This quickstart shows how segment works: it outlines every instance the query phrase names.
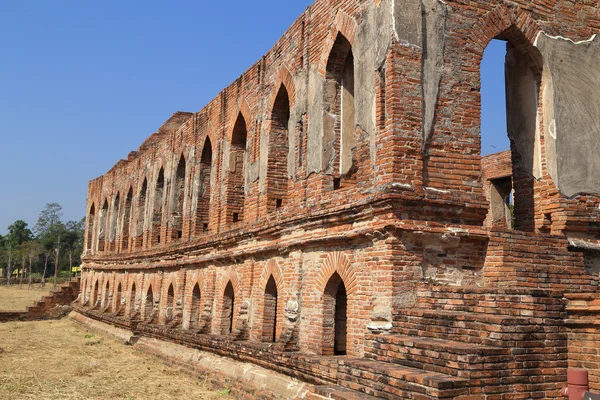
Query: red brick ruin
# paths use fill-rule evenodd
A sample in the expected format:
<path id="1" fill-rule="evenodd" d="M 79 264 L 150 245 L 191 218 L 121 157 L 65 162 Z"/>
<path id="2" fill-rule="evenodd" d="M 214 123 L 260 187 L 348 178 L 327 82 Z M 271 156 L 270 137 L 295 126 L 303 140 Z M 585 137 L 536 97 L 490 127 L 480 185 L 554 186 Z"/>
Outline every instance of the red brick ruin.
<path id="1" fill-rule="evenodd" d="M 304 386 L 295 396 L 268 385 L 239 384 L 244 377 L 220 377 L 246 398 L 522 399 L 559 397 L 569 368 L 587 368 L 592 389 L 600 392 L 600 173 L 599 143 L 600 118 L 600 17 L 598 0 L 318 0 L 303 13 L 267 54 L 197 113 L 178 112 L 124 160 L 89 184 L 84 265 L 77 314 L 82 320 L 131 332 L 151 351 L 188 365 L 210 355 L 260 368 Z M 482 157 L 480 131 L 480 65 L 485 48 L 494 39 L 506 41 L 506 81 L 509 151 Z M 192 368 L 204 374 L 211 366 Z"/>

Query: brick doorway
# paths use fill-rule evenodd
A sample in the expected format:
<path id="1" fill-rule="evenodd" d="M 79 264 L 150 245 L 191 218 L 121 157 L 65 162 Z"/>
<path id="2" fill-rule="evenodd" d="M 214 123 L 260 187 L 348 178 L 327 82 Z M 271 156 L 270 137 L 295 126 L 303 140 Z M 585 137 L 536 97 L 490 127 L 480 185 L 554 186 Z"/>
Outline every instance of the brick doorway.
<path id="1" fill-rule="evenodd" d="M 275 342 L 277 338 L 276 332 L 277 326 L 277 312 L 278 290 L 274 279 L 272 275 L 269 279 L 265 288 L 264 303 L 263 325 L 262 336 L 262 342 Z"/>
<path id="2" fill-rule="evenodd" d="M 234 307 L 235 295 L 233 287 L 231 281 L 227 285 L 224 292 L 223 301 L 222 324 L 222 334 L 229 334 L 233 332 L 234 311 Z"/>
<path id="3" fill-rule="evenodd" d="M 324 297 L 324 310 L 323 315 L 324 319 L 323 326 L 323 355 L 347 355 L 347 296 L 345 284 L 339 274 L 336 271 L 329 280 L 325 288 Z"/>

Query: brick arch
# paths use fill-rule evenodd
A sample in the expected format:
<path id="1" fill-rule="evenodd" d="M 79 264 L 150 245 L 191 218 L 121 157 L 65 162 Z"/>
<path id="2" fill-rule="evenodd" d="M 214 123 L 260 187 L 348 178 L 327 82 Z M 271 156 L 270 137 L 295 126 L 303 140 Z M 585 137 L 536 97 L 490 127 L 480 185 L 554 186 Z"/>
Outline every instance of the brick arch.
<path id="1" fill-rule="evenodd" d="M 230 143 L 232 139 L 233 132 L 238 118 L 240 114 L 242 115 L 246 124 L 247 136 L 247 141 L 250 137 L 251 129 L 253 120 L 251 117 L 253 114 L 250 107 L 245 99 L 239 101 L 237 106 L 229 122 L 227 134 L 227 142 Z M 213 142 L 211 137 L 211 143 L 216 143 Z"/>
<path id="2" fill-rule="evenodd" d="M 144 293 L 143 292 L 143 282 L 140 282 L 140 278 L 138 274 L 130 274 L 127 279 L 127 286 L 124 288 L 127 289 L 123 292 L 126 293 L 127 299 L 126 307 L 128 308 L 128 313 L 131 308 L 133 303 L 135 302 L 136 298 L 142 298 Z M 136 289 L 135 294 L 135 299 L 132 295 L 132 291 L 134 284 Z"/>
<path id="3" fill-rule="evenodd" d="M 339 274 L 343 281 L 348 295 L 355 293 L 358 288 L 356 275 L 346 255 L 340 252 L 333 252 L 328 255 L 322 265 L 317 277 L 317 282 L 316 289 L 318 293 L 323 293 L 328 282 L 332 275 L 336 272 Z"/>
<path id="4" fill-rule="evenodd" d="M 264 267 L 262 271 L 261 276 L 259 280 L 259 287 L 263 292 L 271 275 L 272 275 L 276 283 L 279 292 L 285 285 L 282 272 L 278 264 L 275 260 L 269 260 Z"/>
<path id="5" fill-rule="evenodd" d="M 185 144 L 172 153 L 175 157 L 173 159 L 173 164 L 171 170 L 173 172 L 173 176 L 175 175 L 179 161 L 183 157 L 187 166 L 188 163 L 189 158 L 190 160 L 189 149 L 187 152 Z"/>
<path id="6" fill-rule="evenodd" d="M 348 41 L 352 45 L 354 45 L 355 38 L 358 25 L 355 18 L 349 15 L 342 10 L 338 10 L 338 11 L 333 24 L 327 37 L 323 43 L 322 51 L 318 66 L 318 71 L 321 76 L 325 78 L 329 56 L 337 38 L 338 34 L 342 34 Z"/>
<path id="7" fill-rule="evenodd" d="M 91 288 L 90 291 L 90 297 L 89 302 L 92 307 L 96 304 L 99 299 L 101 300 L 101 298 L 98 292 L 101 292 L 102 288 L 102 283 L 101 276 L 94 276 L 94 277 L 91 282 L 92 282 Z M 92 304 L 91 300 L 95 300 Z M 97 285 L 98 289 L 95 289 Z"/>
<path id="8" fill-rule="evenodd" d="M 163 280 L 162 284 L 165 291 L 168 290 L 169 285 L 173 285 L 174 292 L 176 292 L 177 288 L 177 285 L 174 278 L 173 280 L 173 277 L 170 277 L 166 280 Z M 161 301 L 163 296 L 161 294 Z"/>
<path id="9" fill-rule="evenodd" d="M 208 288 L 209 290 L 207 283 L 208 278 L 205 275 L 204 269 L 199 271 L 195 271 L 193 274 L 188 284 L 189 291 L 190 290 L 191 292 L 197 283 L 199 287 L 203 298 L 208 291 Z M 224 290 L 224 285 L 223 288 Z"/>
<path id="10" fill-rule="evenodd" d="M 296 95 L 296 90 L 294 80 L 289 70 L 286 66 L 282 66 L 279 70 L 277 79 L 272 91 L 270 95 L 267 103 L 272 111 L 275 101 L 279 91 L 280 87 L 283 85 L 286 89 L 288 93 L 290 105 L 290 110 L 295 105 Z"/>
<path id="11" fill-rule="evenodd" d="M 117 274 L 114 279 L 113 282 L 113 290 L 112 288 L 113 295 L 113 299 L 116 294 L 116 291 L 119 285 L 121 285 L 121 295 L 123 296 L 124 293 L 126 293 L 126 286 L 124 283 L 124 278 L 123 274 Z"/>
<path id="12" fill-rule="evenodd" d="M 230 280 L 237 297 L 240 292 L 241 288 L 241 283 L 238 275 L 234 268 L 230 267 L 222 277 L 220 282 L 218 296 L 222 296 L 227 285 Z"/>
<path id="13" fill-rule="evenodd" d="M 136 185 L 136 191 L 134 192 L 137 196 L 141 190 L 143 185 L 144 179 L 149 184 L 150 181 L 149 176 L 149 171 L 147 167 L 144 167 L 141 174 L 138 175 Z"/>
<path id="14" fill-rule="evenodd" d="M 202 138 L 198 143 L 197 149 L 197 153 L 199 153 L 201 158 L 201 153 L 206 143 L 207 139 L 209 139 L 211 144 L 211 149 L 213 153 L 213 160 L 215 156 L 215 146 L 217 142 L 215 140 L 215 135 L 213 126 L 212 121 L 208 120 L 203 130 L 204 131 L 200 138 Z M 235 125 L 235 120 L 234 123 Z"/>
<path id="15" fill-rule="evenodd" d="M 155 291 L 155 282 L 153 281 L 147 284 L 145 288 L 142 288 L 142 298 L 144 299 L 147 297 L 148 293 L 150 290 L 152 291 L 153 301 L 155 301 L 156 294 L 157 294 L 161 295 Z"/>
<path id="16" fill-rule="evenodd" d="M 102 292 L 102 297 L 103 303 L 101 300 L 101 305 L 105 308 L 110 306 L 111 298 L 113 294 L 114 286 L 114 279 L 109 275 L 107 275 L 104 281 L 102 286 L 104 290 Z"/>
<path id="17" fill-rule="evenodd" d="M 484 51 L 492 40 L 501 33 L 507 32 L 506 39 L 510 41 L 521 52 L 530 56 L 533 62 L 532 66 L 536 73 L 541 73 L 542 65 L 541 55 L 535 51 L 535 42 L 542 29 L 529 13 L 515 6 L 511 8 L 505 4 L 500 4 L 491 10 L 477 23 L 473 26 L 472 33 L 467 40 L 466 47 L 472 51 L 477 57 L 478 66 L 482 62 Z M 514 33 L 509 30 L 513 27 L 515 28 Z"/>

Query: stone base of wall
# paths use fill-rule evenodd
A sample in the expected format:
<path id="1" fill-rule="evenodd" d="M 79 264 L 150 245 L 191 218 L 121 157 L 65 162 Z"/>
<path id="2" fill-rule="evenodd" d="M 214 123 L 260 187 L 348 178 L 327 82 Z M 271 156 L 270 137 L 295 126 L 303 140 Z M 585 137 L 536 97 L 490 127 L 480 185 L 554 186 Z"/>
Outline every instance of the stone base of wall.
<path id="1" fill-rule="evenodd" d="M 204 376 L 212 383 L 241 391 L 238 398 L 258 398 L 409 399 L 422 400 L 445 399 L 470 400 L 495 400 L 525 398 L 561 398 L 560 389 L 565 385 L 568 359 L 565 301 L 561 292 L 536 289 L 457 287 L 423 285 L 416 289 L 416 302 L 412 307 L 393 310 L 393 330 L 387 334 L 368 334 L 365 339 L 365 353 L 362 357 L 313 355 L 279 348 L 276 344 L 258 342 L 232 335 L 208 334 L 176 325 L 159 324 L 150 320 L 133 320 L 111 313 L 75 305 L 76 319 L 89 325 L 107 326 L 104 331 L 114 332 L 126 342 L 135 342 L 134 346 Z M 227 366 L 226 374 L 219 369 L 221 364 Z"/>
<path id="2" fill-rule="evenodd" d="M 137 337 L 133 332 L 98 321 L 76 312 L 72 312 L 68 315 L 72 320 L 86 325 L 86 327 L 116 337 L 125 343 L 132 344 L 134 349 L 159 357 L 168 364 L 176 365 L 183 368 L 189 372 L 202 377 L 216 388 L 228 388 L 236 398 L 245 399 L 288 399 L 321 398 L 314 392 L 311 398 L 309 394 L 315 390 L 311 385 L 250 363 L 242 362 L 184 346 L 150 337 Z"/>

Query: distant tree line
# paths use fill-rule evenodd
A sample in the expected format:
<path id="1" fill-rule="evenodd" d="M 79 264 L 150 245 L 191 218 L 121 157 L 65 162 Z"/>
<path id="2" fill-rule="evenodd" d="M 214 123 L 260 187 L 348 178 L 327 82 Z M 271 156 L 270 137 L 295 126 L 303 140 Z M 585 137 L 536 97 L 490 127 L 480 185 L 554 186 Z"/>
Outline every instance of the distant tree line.
<path id="1" fill-rule="evenodd" d="M 0 269 L 2 269 L 2 277 L 7 285 L 17 283 L 22 286 L 25 280 L 31 288 L 33 280 L 40 280 L 44 286 L 48 277 L 70 278 L 74 275 L 73 268 L 80 265 L 83 248 L 84 227 L 85 217 L 78 221 L 62 221 L 62 206 L 56 203 L 49 203 L 40 213 L 33 230 L 29 229 L 28 224 L 22 220 L 17 220 L 8 227 L 8 232 L 5 236 L 0 235 Z"/>

